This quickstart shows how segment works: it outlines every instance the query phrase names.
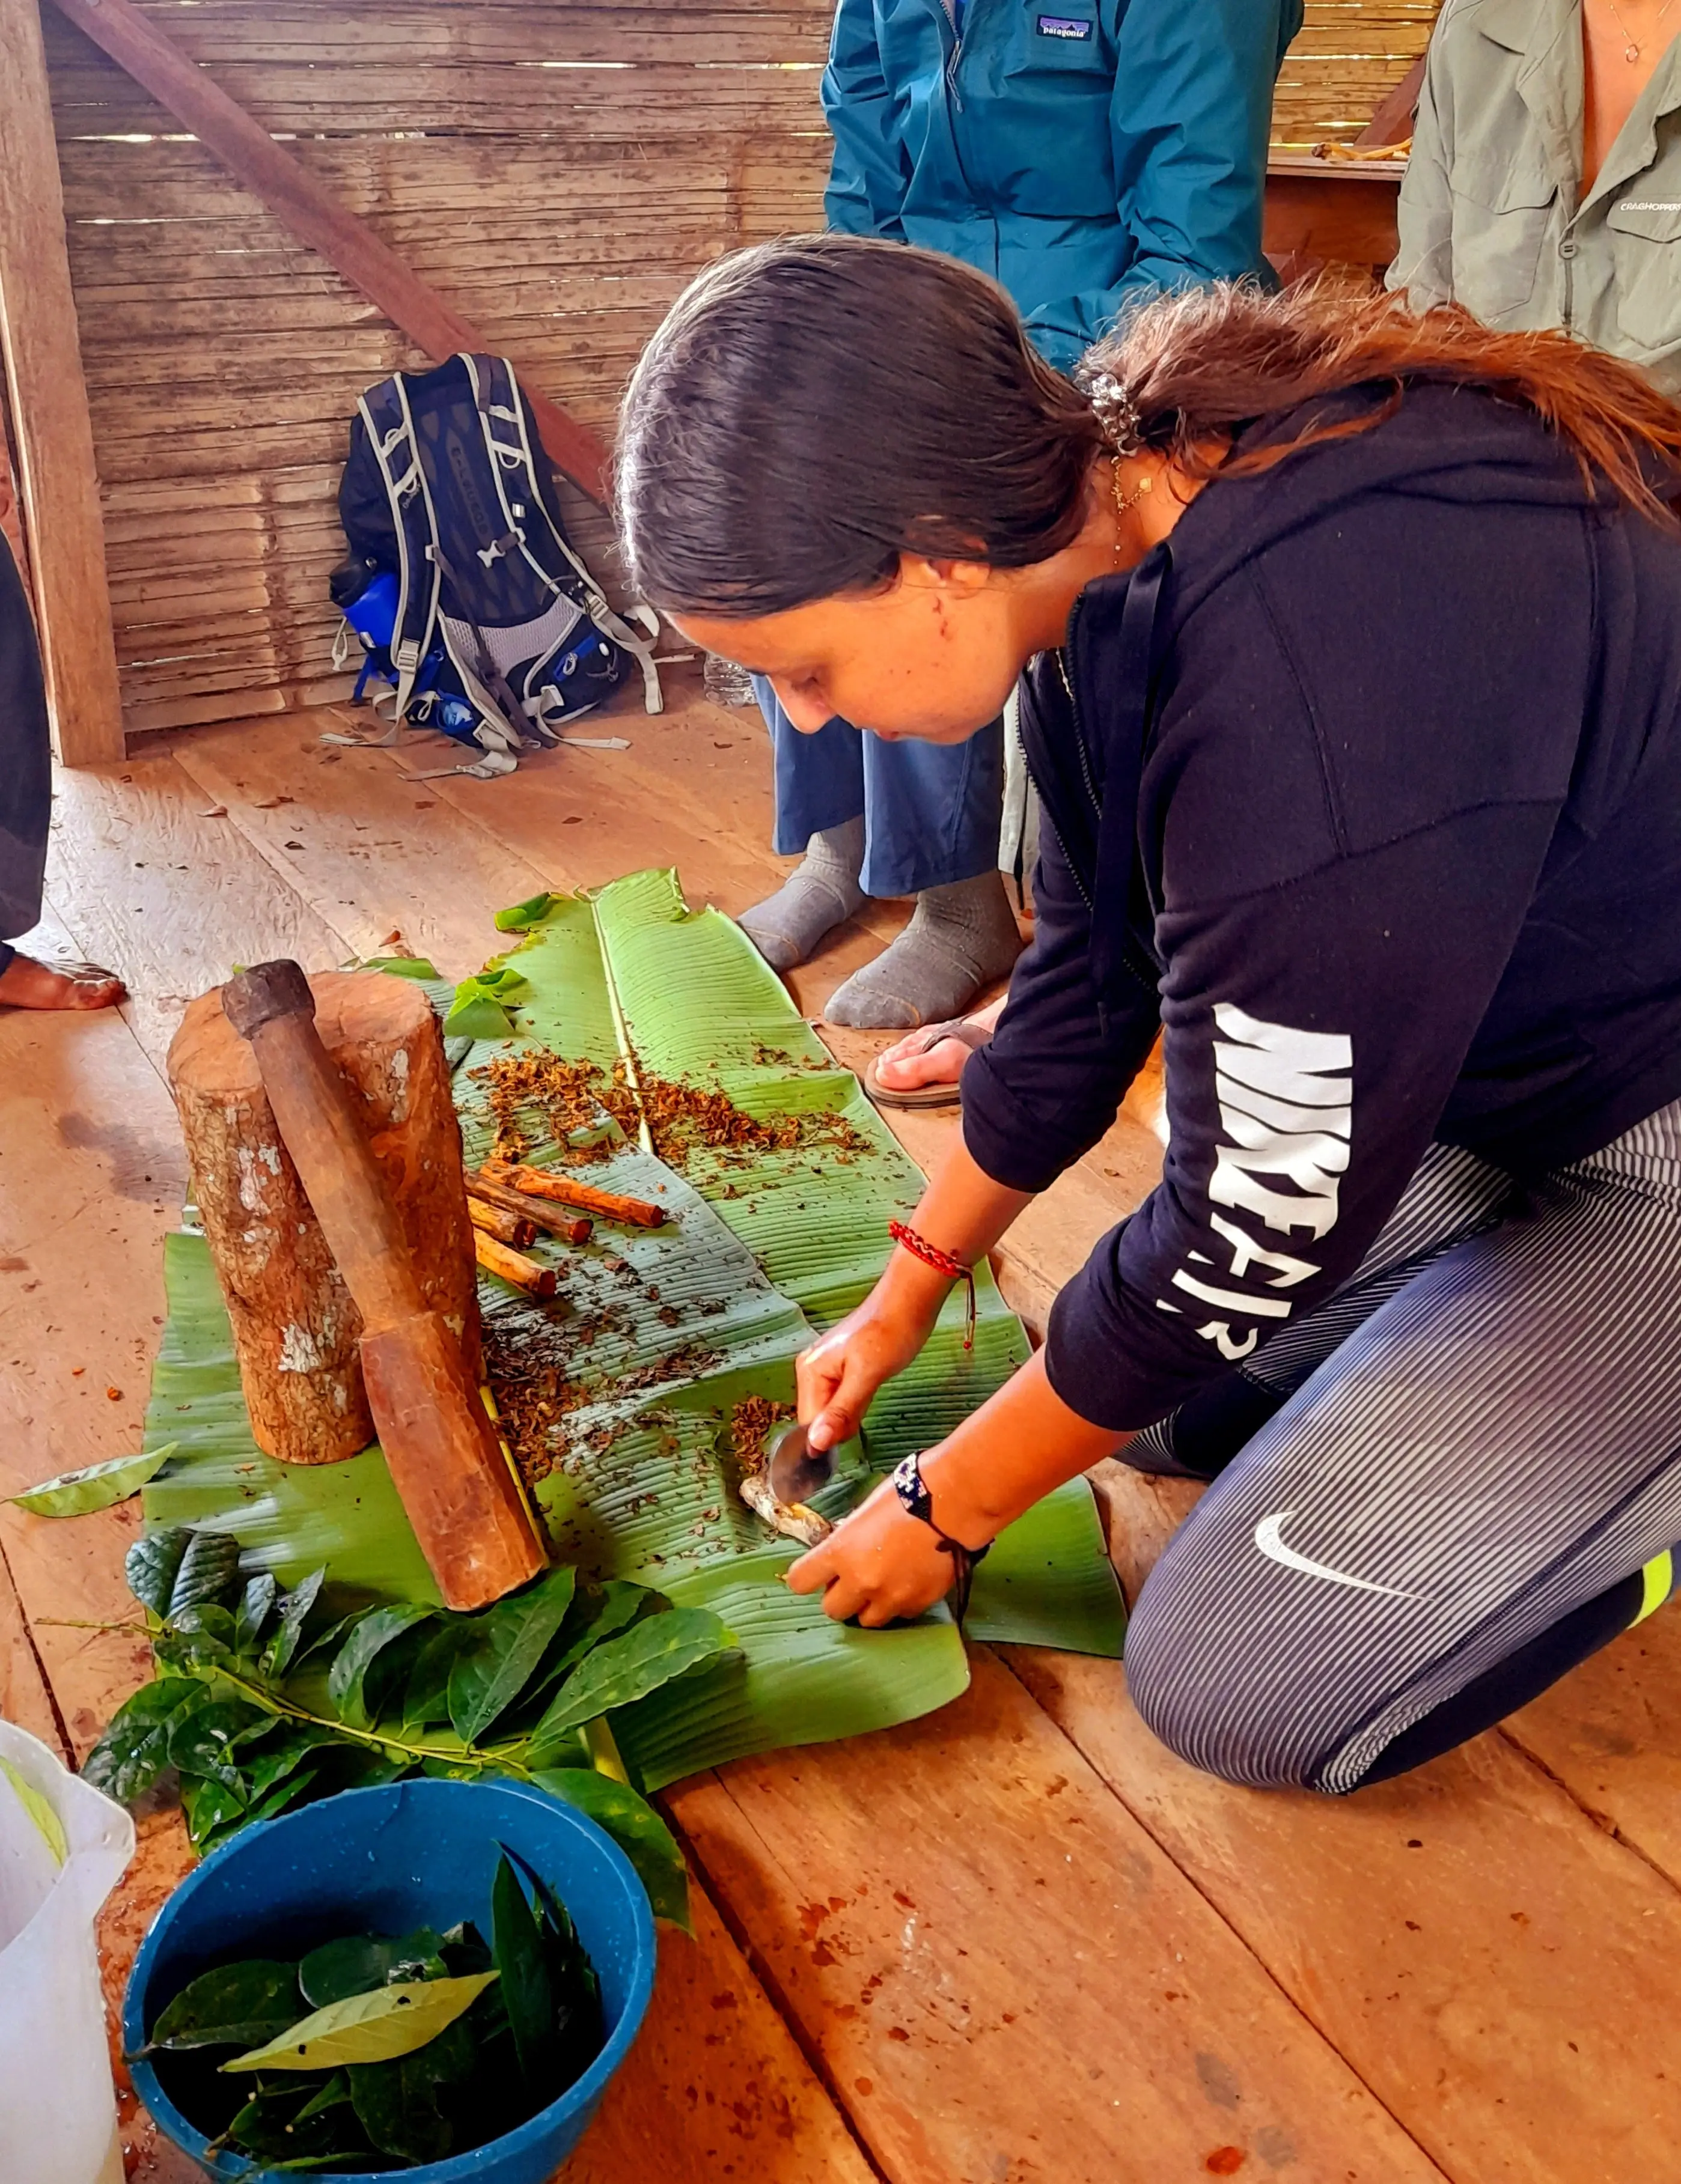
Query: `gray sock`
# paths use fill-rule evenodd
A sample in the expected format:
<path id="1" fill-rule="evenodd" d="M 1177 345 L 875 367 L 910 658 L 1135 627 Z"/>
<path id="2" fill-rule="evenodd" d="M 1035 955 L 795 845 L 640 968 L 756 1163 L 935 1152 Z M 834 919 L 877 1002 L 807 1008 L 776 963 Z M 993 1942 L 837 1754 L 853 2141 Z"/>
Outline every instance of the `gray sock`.
<path id="1" fill-rule="evenodd" d="M 863 816 L 812 835 L 801 864 L 776 894 L 744 912 L 738 920 L 770 967 L 783 972 L 804 962 L 828 932 L 855 914 L 866 900 L 857 883 L 864 853 L 864 822 Z"/>
<path id="2" fill-rule="evenodd" d="M 919 894 L 910 924 L 882 955 L 844 982 L 823 1011 L 828 1022 L 854 1028 L 909 1029 L 957 1016 L 988 985 L 1006 976 L 1023 946 L 1001 874 L 993 870 L 966 881 L 929 889 Z"/>

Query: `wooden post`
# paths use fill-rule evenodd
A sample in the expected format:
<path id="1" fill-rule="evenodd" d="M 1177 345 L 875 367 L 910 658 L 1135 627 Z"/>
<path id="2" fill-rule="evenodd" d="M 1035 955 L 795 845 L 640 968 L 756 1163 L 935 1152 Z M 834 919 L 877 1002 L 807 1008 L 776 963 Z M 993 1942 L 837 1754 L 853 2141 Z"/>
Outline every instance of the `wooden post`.
<path id="1" fill-rule="evenodd" d="M 98 477 L 68 259 L 63 198 L 36 0 L 0 0 L 0 337 L 13 419 L 40 641 L 55 749 L 67 766 L 120 760 L 125 748 Z"/>
<path id="2" fill-rule="evenodd" d="M 62 13 L 153 96 L 295 236 L 320 254 L 437 362 L 460 350 L 486 351 L 493 345 L 383 242 L 369 225 L 343 205 L 131 0 L 56 0 Z M 606 504 L 610 458 L 603 442 L 522 376 L 522 384 L 550 460 L 597 502 Z M 0 0 L 0 9 L 31 6 L 33 0 Z"/>
<path id="3" fill-rule="evenodd" d="M 266 1452 L 286 1462 L 327 1463 L 352 1456 L 375 1438 L 358 1351 L 363 1324 L 282 1139 L 250 1047 L 227 1022 L 219 988 L 191 1004 L 169 1049 L 168 1070 L 195 1177 L 200 1213 L 227 1305 L 254 1438 Z M 446 1317 L 475 1381 L 480 1368 L 477 1286 L 455 1117 L 435 1017 L 414 982 L 390 976 L 331 972 L 312 979 L 320 1034 L 350 1089 L 418 1269 L 422 1301 Z"/>

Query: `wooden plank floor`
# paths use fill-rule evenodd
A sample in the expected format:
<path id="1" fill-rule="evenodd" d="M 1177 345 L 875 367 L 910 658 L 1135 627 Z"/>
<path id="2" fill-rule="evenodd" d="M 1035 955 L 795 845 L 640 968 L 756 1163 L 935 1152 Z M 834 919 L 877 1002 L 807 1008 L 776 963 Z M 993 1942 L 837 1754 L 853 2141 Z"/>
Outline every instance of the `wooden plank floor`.
<path id="1" fill-rule="evenodd" d="M 977 1648 L 971 1691 L 938 1717 L 855 1743 L 764 1756 L 678 1786 L 667 1799 L 697 1876 L 695 1939 L 667 1935 L 649 2025 L 567 2176 L 575 2184 L 758 2177 L 782 2184 L 1167 2184 L 1227 2175 L 1300 2184 L 1611 2184 L 1681 2174 L 1681 2079 L 1667 2046 L 1681 2003 L 1681 1614 L 1667 1610 L 1510 1724 L 1414 1777 L 1338 1802 L 1234 1791 L 1172 1761 L 1130 1710 L 1119 1665 Z M 491 911 L 542 886 L 591 883 L 649 862 L 677 864 L 690 899 L 737 911 L 773 884 L 768 755 L 755 716 L 717 710 L 688 690 L 661 720 L 623 713 L 628 751 L 550 753 L 505 781 L 412 780 L 441 750 L 337 751 L 317 740 L 345 716 L 296 716 L 153 739 L 125 764 L 61 782 L 41 945 L 112 962 L 134 989 L 122 1015 L 84 1021 L 0 1014 L 0 1490 L 134 1446 L 162 1306 L 159 1245 L 179 1205 L 182 1160 L 160 1066 L 182 1004 L 239 961 L 288 953 L 317 968 L 402 939 L 458 976 L 496 948 Z M 55 1526 L 0 1505 L 0 1710 L 78 1756 L 146 1666 L 126 1618 L 120 1563 L 134 1509 Z M 1002 1258 L 1008 1293 L 1035 1323 L 1088 1245 L 1149 1187 L 1159 1150 L 1131 1103 L 1099 1146 L 1024 1217 Z M 141 1854 L 103 1925 L 111 1992 L 187 1855 L 175 1814 L 142 1814 Z M 1117 1566 L 1133 1592 L 1189 1498 L 1109 1464 L 1097 1478 Z M 877 904 L 791 983 L 807 1014 L 897 928 L 902 909 Z M 131 2174 L 182 2184 L 189 2170 L 130 2109 Z M 954 1124 L 921 1115 L 901 1133 L 917 1158 L 935 1159 Z M 856 1064 L 882 1040 L 834 1032 L 835 1050 Z"/>

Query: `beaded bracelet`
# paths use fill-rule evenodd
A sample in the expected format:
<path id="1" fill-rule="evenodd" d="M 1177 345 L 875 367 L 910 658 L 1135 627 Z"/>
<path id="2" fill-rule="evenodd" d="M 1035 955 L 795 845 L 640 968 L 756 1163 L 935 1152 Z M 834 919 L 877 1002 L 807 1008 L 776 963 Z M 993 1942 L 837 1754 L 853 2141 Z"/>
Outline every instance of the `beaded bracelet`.
<path id="1" fill-rule="evenodd" d="M 919 1233 L 902 1222 L 894 1219 L 888 1223 L 889 1236 L 923 1263 L 952 1280 L 962 1279 L 967 1285 L 967 1302 L 963 1347 L 966 1351 L 973 1351 L 977 1316 L 975 1289 L 973 1269 L 922 1237 Z"/>
<path id="2" fill-rule="evenodd" d="M 963 1621 L 969 1604 L 975 1568 L 991 1550 L 991 1540 L 973 1550 L 944 1532 L 935 1516 L 930 1492 L 920 1473 L 920 1451 L 913 1451 L 902 1460 L 890 1476 L 890 1483 L 902 1508 L 933 1531 L 941 1551 L 949 1555 L 953 1565 L 954 1615 L 959 1624 Z"/>

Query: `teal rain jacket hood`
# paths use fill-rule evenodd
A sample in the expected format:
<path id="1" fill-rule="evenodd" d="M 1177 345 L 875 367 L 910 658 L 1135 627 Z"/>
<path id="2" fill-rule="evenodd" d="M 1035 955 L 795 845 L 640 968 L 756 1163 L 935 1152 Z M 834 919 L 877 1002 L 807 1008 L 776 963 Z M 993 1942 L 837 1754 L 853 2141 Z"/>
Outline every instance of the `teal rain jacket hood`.
<path id="1" fill-rule="evenodd" d="M 1301 0 L 840 0 L 822 93 L 836 145 L 825 206 L 833 229 L 907 241 L 961 259 L 997 279 L 1013 296 L 1041 353 L 1064 370 L 1133 301 L 1156 291 L 1266 271 L 1261 252 L 1261 208 L 1274 81 L 1285 49 L 1302 22 Z"/>

